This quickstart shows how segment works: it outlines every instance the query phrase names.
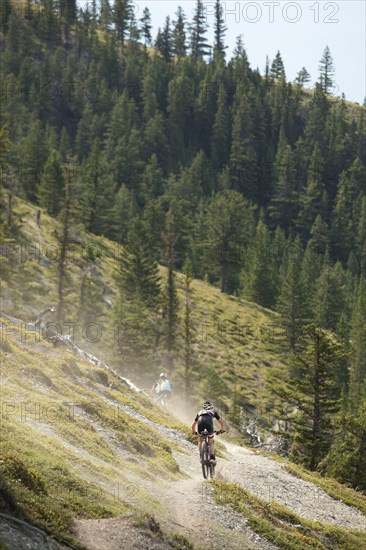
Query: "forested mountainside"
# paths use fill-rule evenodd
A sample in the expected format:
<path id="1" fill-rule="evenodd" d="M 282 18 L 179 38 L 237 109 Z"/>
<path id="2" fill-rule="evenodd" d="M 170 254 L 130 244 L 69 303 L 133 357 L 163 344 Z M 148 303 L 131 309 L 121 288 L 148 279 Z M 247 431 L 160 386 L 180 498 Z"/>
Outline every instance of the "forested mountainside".
<path id="1" fill-rule="evenodd" d="M 133 342 L 116 350 L 126 360 L 139 349 L 142 356 L 157 348 L 166 350 L 167 366 L 174 371 L 174 355 L 180 353 L 189 366 L 194 348 L 190 295 L 191 277 L 203 279 L 229 293 L 279 313 L 286 346 L 297 358 L 284 378 L 288 385 L 272 380 L 272 391 L 297 414 L 291 419 L 294 458 L 314 470 L 318 467 L 365 490 L 366 392 L 366 108 L 332 97 L 332 60 L 328 48 L 324 51 L 318 85 L 312 90 L 305 90 L 306 70 L 300 69 L 296 83 L 288 83 L 279 51 L 262 74 L 250 66 L 241 36 L 231 60 L 225 54 L 225 27 L 217 1 L 214 46 L 208 47 L 202 1 L 198 0 L 193 21 L 188 22 L 181 7 L 152 41 L 149 11 L 136 21 L 130 0 L 106 1 L 79 9 L 73 0 L 17 3 L 3 0 L 1 16 L 2 99 L 1 122 L 1 241 L 19 242 L 25 230 L 14 206 L 17 196 L 39 207 L 38 225 L 42 225 L 45 211 L 60 222 L 54 236 L 59 245 L 57 315 L 59 321 L 67 319 L 67 252 L 82 230 L 114 240 L 125 248 L 119 259 L 118 294 L 112 310 L 118 321 L 135 329 Z M 97 303 L 103 299 L 89 264 L 80 275 L 80 311 L 85 323 L 96 314 Z M 177 269 L 183 272 L 186 303 L 179 308 L 175 278 Z M 167 268 L 166 284 L 159 279 L 158 262 Z M 181 323 L 181 349 L 177 351 L 178 315 Z M 96 250 L 87 251 L 90 265 L 96 260 Z M 7 264 L 7 277 L 12 280 L 12 266 Z M 22 311 L 22 302 L 12 306 Z"/>

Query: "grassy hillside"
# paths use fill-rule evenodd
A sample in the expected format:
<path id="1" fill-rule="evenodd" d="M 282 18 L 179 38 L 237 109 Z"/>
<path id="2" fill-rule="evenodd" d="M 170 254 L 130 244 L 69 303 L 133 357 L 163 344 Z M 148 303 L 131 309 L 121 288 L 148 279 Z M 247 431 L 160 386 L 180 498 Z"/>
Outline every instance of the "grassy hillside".
<path id="1" fill-rule="evenodd" d="M 25 323 L 12 321 L 8 316 L 33 322 L 40 309 L 57 304 L 57 222 L 43 214 L 41 228 L 36 225 L 36 210 L 19 200 L 15 209 L 21 220 L 19 243 L 4 239 L 2 248 L 3 276 L 1 289 L 2 309 L 6 315 L 0 317 L 1 410 L 0 509 L 6 514 L 20 518 L 77 547 L 73 532 L 74 519 L 119 518 L 151 535 L 149 525 L 155 529 L 153 515 L 163 517 L 167 510 L 159 496 L 169 482 L 184 479 L 175 454 L 178 450 L 191 461 L 184 446 L 190 433 L 186 426 L 154 405 L 149 398 L 132 390 L 119 376 L 72 353 L 67 345 L 53 345 L 42 333 L 29 330 Z M 250 403 L 263 412 L 274 404 L 266 383 L 267 372 L 281 374 L 287 361 L 277 315 L 258 306 L 224 295 L 203 281 L 194 281 L 192 302 L 195 331 L 196 369 L 192 376 L 192 403 L 180 408 L 179 390 L 183 374 L 182 352 L 177 350 L 173 378 L 178 395 L 174 407 L 178 415 L 188 418 L 201 398 L 215 398 L 231 421 L 240 406 Z M 68 278 L 68 317 L 64 325 L 75 323 L 75 339 L 81 347 L 101 357 L 122 374 L 131 374 L 118 357 L 113 338 L 113 306 L 117 293 L 114 275 L 122 250 L 108 240 L 86 234 L 81 228 L 75 228 L 67 266 Z M 271 540 L 282 536 L 290 549 L 304 539 L 301 531 L 311 528 L 312 548 L 325 537 L 335 538 L 341 549 L 343 541 L 359 544 L 364 541 L 364 535 L 335 529 L 325 532 L 279 508 L 269 517 L 267 504 L 255 501 L 250 493 L 234 494 L 229 486 L 215 483 L 213 490 L 218 503 L 232 507 L 247 517 L 253 530 Z M 93 276 L 102 290 L 98 318 L 103 337 L 93 343 L 77 330 L 81 273 L 88 263 L 93 266 Z M 354 492 L 337 484 L 333 487 L 296 467 L 294 473 L 299 476 L 309 475 L 309 480 L 321 486 L 336 498 L 364 510 L 364 500 Z M 158 535 L 173 548 L 190 548 L 184 537 L 174 537 L 159 530 Z M 157 372 L 141 376 L 137 365 L 132 377 L 135 382 L 152 382 Z M 184 294 L 182 278 L 178 276 L 179 296 L 183 306 Z M 244 503 L 249 499 L 249 509 Z"/>
<path id="2" fill-rule="evenodd" d="M 192 401 L 208 398 L 215 399 L 231 415 L 237 414 L 240 405 L 247 403 L 259 406 L 262 412 L 273 405 L 273 398 L 265 383 L 267 371 L 283 373 L 286 357 L 277 315 L 254 304 L 221 294 L 219 290 L 197 279 L 193 284 L 192 302 L 194 329 L 195 364 L 192 375 Z M 72 230 L 72 242 L 68 255 L 67 268 L 66 321 L 57 329 L 65 333 L 72 332 L 76 342 L 85 349 L 96 354 L 121 373 L 131 377 L 147 388 L 164 366 L 164 351 L 158 348 L 148 372 L 142 375 L 138 365 L 127 367 L 118 356 L 116 342 L 116 327 L 113 310 L 117 294 L 115 275 L 123 249 L 118 245 L 104 238 L 88 234 L 79 226 Z M 40 228 L 36 223 L 36 208 L 18 200 L 15 213 L 21 218 L 20 243 L 5 242 L 4 280 L 1 291 L 3 308 L 6 313 L 33 322 L 41 309 L 57 304 L 57 272 L 59 249 L 56 233 L 61 230 L 58 222 L 42 213 Z M 89 332 L 83 334 L 78 318 L 81 275 L 88 265 L 99 292 L 96 302 L 97 316 Z M 178 274 L 177 283 L 181 305 L 175 365 L 172 375 L 177 395 L 183 388 L 183 320 L 184 294 L 182 277 Z M 161 278 L 165 279 L 165 270 L 161 267 Z"/>
<path id="3" fill-rule="evenodd" d="M 169 414 L 153 405 L 150 399 L 131 390 L 120 377 L 72 354 L 66 345 L 53 345 L 5 318 L 0 316 L 1 407 L 0 508 L 3 513 L 20 518 L 71 544 L 76 548 L 83 548 L 74 538 L 74 519 L 119 518 L 117 532 L 123 524 L 130 534 L 136 529 L 151 538 L 155 532 L 161 548 L 192 548 L 183 537 L 164 533 L 156 523 L 152 515 L 166 513 L 161 497 L 169 482 L 184 479 L 174 453 L 179 450 L 185 456 L 185 440 L 188 436 L 188 429 Z M 308 521 L 275 503 L 264 502 L 253 494 L 220 481 L 212 487 L 217 504 L 232 507 L 247 517 L 253 531 L 288 548 L 297 548 L 300 542 L 311 547 L 332 548 L 333 539 L 337 548 L 358 548 L 365 540 L 364 533 Z M 329 486 L 296 467 L 296 474 L 320 485 L 336 498 L 365 510 L 365 497 L 340 485 Z"/>
<path id="4" fill-rule="evenodd" d="M 172 421 L 158 409 L 153 407 L 151 400 L 141 395 L 137 397 L 119 378 L 81 359 L 75 359 L 65 347 L 55 347 L 46 341 L 32 342 L 33 333 L 24 332 L 22 336 L 17 332 L 17 326 L 1 318 L 1 404 L 2 408 L 1 443 L 1 491 L 0 506 L 3 512 L 19 517 L 44 529 L 62 539 L 68 540 L 73 517 L 86 518 L 102 518 L 154 510 L 160 503 L 142 488 L 141 480 L 160 485 L 162 481 L 177 479 L 180 475 L 178 465 L 172 455 L 172 450 L 179 449 L 155 430 L 155 425 L 185 430 L 184 426 Z"/>

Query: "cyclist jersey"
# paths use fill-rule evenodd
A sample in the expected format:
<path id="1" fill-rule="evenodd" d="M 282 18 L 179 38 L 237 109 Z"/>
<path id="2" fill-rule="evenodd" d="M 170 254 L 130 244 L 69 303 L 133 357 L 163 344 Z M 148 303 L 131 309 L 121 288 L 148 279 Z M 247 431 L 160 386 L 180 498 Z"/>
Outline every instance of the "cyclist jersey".
<path id="1" fill-rule="evenodd" d="M 168 391 L 172 391 L 172 389 L 170 381 L 167 379 L 160 384 L 159 388 L 159 392 Z"/>
<path id="2" fill-rule="evenodd" d="M 213 421 L 213 417 L 220 421 L 220 417 L 216 411 L 212 410 L 202 410 L 201 411 L 200 410 L 196 416 L 195 421 L 195 422 L 200 421 L 206 421 L 206 420 L 211 423 Z"/>

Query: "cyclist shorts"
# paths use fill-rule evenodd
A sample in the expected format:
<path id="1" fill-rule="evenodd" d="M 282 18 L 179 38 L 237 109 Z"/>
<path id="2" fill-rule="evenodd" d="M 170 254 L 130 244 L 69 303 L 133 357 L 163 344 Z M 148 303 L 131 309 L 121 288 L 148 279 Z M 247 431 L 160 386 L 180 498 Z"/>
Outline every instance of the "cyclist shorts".
<path id="1" fill-rule="evenodd" d="M 214 435 L 213 423 L 212 423 L 205 421 L 200 422 L 199 420 L 197 427 L 197 431 L 199 435 L 206 429 L 208 433 L 208 436 L 209 438 L 213 438 L 215 434 Z"/>

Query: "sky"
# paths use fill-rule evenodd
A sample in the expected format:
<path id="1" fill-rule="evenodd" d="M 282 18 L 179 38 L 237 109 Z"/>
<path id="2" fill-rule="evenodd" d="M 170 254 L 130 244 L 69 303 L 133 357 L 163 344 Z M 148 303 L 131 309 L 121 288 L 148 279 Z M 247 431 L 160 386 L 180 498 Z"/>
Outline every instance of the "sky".
<path id="1" fill-rule="evenodd" d="M 333 94 L 339 96 L 344 92 L 346 99 L 362 104 L 366 96 L 366 0 L 346 0 L 328 1 L 300 0 L 296 1 L 268 0 L 254 1 L 222 1 L 223 15 L 227 28 L 225 41 L 228 46 L 227 59 L 231 57 L 238 34 L 242 36 L 249 61 L 253 69 L 258 67 L 262 75 L 265 69 L 266 55 L 272 61 L 279 49 L 284 62 L 287 80 L 292 82 L 303 65 L 311 75 L 311 83 L 307 86 L 312 87 L 319 78 L 319 61 L 327 45 L 329 46 L 335 69 Z M 145 7 L 149 8 L 152 17 L 153 35 L 155 39 L 158 27 L 163 27 L 167 14 L 171 19 L 176 20 L 175 13 L 179 5 L 184 9 L 188 22 L 192 21 L 196 0 L 134 0 L 133 4 L 136 18 L 140 18 Z M 209 26 L 208 38 L 213 42 L 214 8 L 215 0 L 203 0 L 207 22 Z"/>

